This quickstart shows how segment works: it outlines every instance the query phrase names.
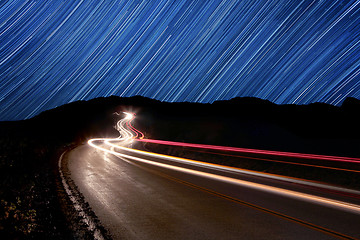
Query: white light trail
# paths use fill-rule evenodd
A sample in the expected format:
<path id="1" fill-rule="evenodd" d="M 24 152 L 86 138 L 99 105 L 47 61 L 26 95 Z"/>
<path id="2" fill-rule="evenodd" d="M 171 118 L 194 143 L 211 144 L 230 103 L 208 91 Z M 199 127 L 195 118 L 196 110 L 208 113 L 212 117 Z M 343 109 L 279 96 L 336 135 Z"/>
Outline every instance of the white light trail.
<path id="1" fill-rule="evenodd" d="M 181 172 L 188 174 L 195 175 L 210 179 L 240 186 L 250 188 L 300 200 L 311 202 L 321 205 L 344 210 L 359 214 L 360 214 L 360 206 L 358 205 L 332 199 L 327 198 L 280 188 L 257 183 L 250 182 L 238 179 L 186 168 L 187 167 L 182 167 L 171 165 L 172 162 L 179 162 L 187 165 L 198 166 L 203 168 L 219 170 L 225 172 L 242 173 L 280 180 L 284 180 L 288 182 L 300 183 L 304 185 L 310 185 L 323 188 L 346 192 L 360 195 L 358 191 L 340 188 L 312 182 L 272 174 L 268 174 L 219 165 L 165 155 L 138 150 L 114 144 L 114 142 L 120 142 L 124 145 L 131 143 L 135 136 L 130 130 L 126 128 L 127 124 L 125 123 L 132 121 L 134 116 L 128 113 L 124 113 L 128 116 L 118 122 L 117 127 L 120 133 L 119 138 L 98 138 L 89 140 L 88 144 L 93 147 L 102 151 L 110 153 L 116 156 L 148 164 L 159 167 Z M 167 163 L 162 163 L 146 159 L 148 157 L 160 159 L 167 161 Z M 103 146 L 98 143 L 102 143 L 109 147 L 109 149 Z M 136 154 L 142 156 L 141 158 L 130 154 Z M 117 149 L 122 152 L 115 151 Z"/>

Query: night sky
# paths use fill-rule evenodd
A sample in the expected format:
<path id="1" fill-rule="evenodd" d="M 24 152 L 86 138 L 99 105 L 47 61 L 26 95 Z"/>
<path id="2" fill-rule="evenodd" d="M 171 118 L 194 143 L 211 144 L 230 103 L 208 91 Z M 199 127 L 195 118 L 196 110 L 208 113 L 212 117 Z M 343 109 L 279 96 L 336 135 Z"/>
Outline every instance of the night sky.
<path id="1" fill-rule="evenodd" d="M 29 118 L 43 111 L 69 102 L 113 95 L 126 96 L 140 95 L 164 101 L 210 102 L 241 96 L 252 96 L 270 100 L 279 104 L 307 104 L 313 102 L 324 102 L 338 106 L 348 95 L 360 99 L 360 1 L 301 0 L 207 1 L 185 1 L 179 0 L 149 1 L 65 0 L 15 1 L 0 1 L 0 120 L 16 120 Z"/>

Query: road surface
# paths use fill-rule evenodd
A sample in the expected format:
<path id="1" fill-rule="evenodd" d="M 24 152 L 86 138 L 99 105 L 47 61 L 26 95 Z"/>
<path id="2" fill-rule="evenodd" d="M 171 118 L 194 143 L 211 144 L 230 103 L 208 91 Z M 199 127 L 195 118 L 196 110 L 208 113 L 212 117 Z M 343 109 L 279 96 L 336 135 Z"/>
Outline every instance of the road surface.
<path id="1" fill-rule="evenodd" d="M 227 182 L 203 176 L 135 161 L 127 158 L 121 157 L 84 145 L 69 152 L 66 156 L 71 177 L 103 225 L 115 239 L 337 239 L 336 234 L 360 239 L 360 213 L 354 210 L 333 206 L 329 206 L 293 197 Z M 298 190 L 306 187 L 271 179 L 265 179 L 247 174 L 219 172 L 219 176 L 229 176 L 233 178 L 259 183 L 268 182 L 268 185 Z M 213 173 L 216 171 L 192 166 L 194 170 Z M 309 193 L 315 190 L 312 186 L 302 191 Z"/>
<path id="2" fill-rule="evenodd" d="M 123 147 L 141 143 L 131 140 L 131 126 L 119 121 L 118 129 L 123 138 L 110 140 L 98 139 L 91 141 L 92 145 L 82 145 L 65 154 L 64 158 L 70 176 L 102 224 L 114 239 L 360 239 L 360 207 L 359 192 L 300 180 L 216 165 L 133 150 Z"/>

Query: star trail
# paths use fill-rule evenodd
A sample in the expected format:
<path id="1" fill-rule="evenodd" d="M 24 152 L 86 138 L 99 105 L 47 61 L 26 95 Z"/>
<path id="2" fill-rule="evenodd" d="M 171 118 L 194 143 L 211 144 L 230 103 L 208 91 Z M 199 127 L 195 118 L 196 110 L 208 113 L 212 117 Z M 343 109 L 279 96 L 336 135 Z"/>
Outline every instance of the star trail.
<path id="1" fill-rule="evenodd" d="M 0 1 L 0 120 L 16 120 L 30 118 L 43 111 L 70 102 L 114 95 L 125 97 L 139 95 L 170 102 L 211 102 L 245 96 L 259 97 L 280 104 L 306 104 L 314 102 L 324 102 L 339 106 L 346 97 L 360 98 L 360 1 L 295 0 L 217 1 L 186 1 L 182 0 L 126 1 L 85 0 L 77 1 L 19 1 Z"/>

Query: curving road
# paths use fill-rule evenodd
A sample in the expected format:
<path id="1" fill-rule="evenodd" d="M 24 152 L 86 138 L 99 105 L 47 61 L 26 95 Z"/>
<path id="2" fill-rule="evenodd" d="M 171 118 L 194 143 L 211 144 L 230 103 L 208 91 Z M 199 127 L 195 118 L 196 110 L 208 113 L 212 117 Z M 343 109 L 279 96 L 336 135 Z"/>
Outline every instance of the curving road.
<path id="1" fill-rule="evenodd" d="M 89 141 L 90 145 L 83 145 L 65 154 L 69 174 L 103 225 L 114 239 L 360 239 L 360 196 L 359 192 L 296 179 L 233 168 L 135 150 L 131 147 L 140 143 L 132 139 L 134 135 L 143 138 L 140 132 L 130 125 L 134 115 L 128 114 L 116 125 L 121 135 L 116 139 L 94 139 Z"/>

